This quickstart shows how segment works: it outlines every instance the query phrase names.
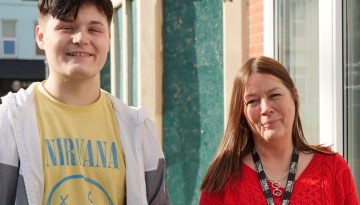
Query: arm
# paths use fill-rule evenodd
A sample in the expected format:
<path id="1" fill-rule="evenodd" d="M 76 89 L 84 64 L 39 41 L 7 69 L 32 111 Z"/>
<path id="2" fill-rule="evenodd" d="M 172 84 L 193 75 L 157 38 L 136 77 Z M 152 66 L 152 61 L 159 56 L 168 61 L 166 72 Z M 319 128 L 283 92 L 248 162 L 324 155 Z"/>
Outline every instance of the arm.
<path id="1" fill-rule="evenodd" d="M 165 176 L 166 168 L 164 155 L 158 141 L 154 125 L 151 120 L 145 119 L 144 125 L 142 130 L 143 146 L 143 153 L 145 172 L 146 190 L 147 200 L 149 205 L 166 205 L 170 204 L 167 190 L 165 182 Z"/>
<path id="2" fill-rule="evenodd" d="M 360 203 L 358 197 L 356 188 L 353 177 L 351 173 L 350 169 L 346 169 L 348 170 L 343 173 L 344 182 L 343 182 L 345 190 L 345 204 L 349 205 L 353 205 L 357 204 L 360 205 Z"/>
<path id="3" fill-rule="evenodd" d="M 335 203 L 338 204 L 352 205 L 356 205 L 360 204 L 357 193 L 356 188 L 353 177 L 351 171 L 346 162 L 341 156 L 337 154 L 336 156 L 335 169 L 336 170 L 334 188 L 333 188 L 335 199 Z"/>
<path id="4" fill-rule="evenodd" d="M 16 193 L 19 174 L 19 164 L 18 155 L 16 147 L 16 143 L 14 139 L 12 130 L 7 116 L 7 112 L 5 112 L 5 105 L 1 105 L 0 108 L 0 200 L 0 205 L 10 205 L 15 203 Z"/>

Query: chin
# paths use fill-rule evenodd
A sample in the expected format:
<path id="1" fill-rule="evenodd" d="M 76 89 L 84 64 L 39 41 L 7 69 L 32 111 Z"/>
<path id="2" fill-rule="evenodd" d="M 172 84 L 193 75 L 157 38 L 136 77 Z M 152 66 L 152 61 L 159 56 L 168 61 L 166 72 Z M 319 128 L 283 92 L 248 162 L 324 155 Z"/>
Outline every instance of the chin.
<path id="1" fill-rule="evenodd" d="M 275 140 L 275 139 L 279 139 L 281 135 L 280 133 L 273 131 L 267 131 L 263 133 L 262 136 L 262 137 L 264 140 L 269 142 Z"/>
<path id="2" fill-rule="evenodd" d="M 92 78 L 97 75 L 95 74 L 94 74 L 83 72 L 72 72 L 68 73 L 64 76 L 69 79 L 83 80 Z"/>
<path id="3" fill-rule="evenodd" d="M 68 78 L 69 77 L 82 78 L 88 78 L 94 76 L 99 73 L 100 73 L 100 70 L 89 69 L 89 67 L 85 68 L 82 68 L 78 67 L 76 68 L 70 68 L 67 73 Z"/>

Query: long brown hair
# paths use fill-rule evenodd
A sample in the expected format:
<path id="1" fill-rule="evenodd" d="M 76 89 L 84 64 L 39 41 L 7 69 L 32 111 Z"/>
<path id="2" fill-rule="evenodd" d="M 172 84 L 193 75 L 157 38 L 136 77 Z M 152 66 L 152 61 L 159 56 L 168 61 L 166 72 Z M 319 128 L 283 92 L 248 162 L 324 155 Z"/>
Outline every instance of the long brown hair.
<path id="1" fill-rule="evenodd" d="M 243 157 L 250 153 L 254 145 L 252 132 L 247 122 L 244 112 L 244 98 L 245 85 L 249 76 L 254 73 L 259 73 L 272 75 L 280 79 L 290 92 L 294 101 L 295 107 L 295 114 L 292 132 L 292 140 L 294 145 L 299 151 L 308 152 L 325 152 L 322 151 L 325 147 L 318 145 L 309 145 L 306 141 L 303 131 L 299 114 L 299 99 L 297 90 L 288 72 L 282 64 L 271 58 L 263 56 L 256 58 L 252 58 L 243 64 L 234 81 L 228 121 L 223 137 L 216 155 L 209 168 L 205 176 L 201 186 L 201 191 L 210 192 L 221 192 L 229 182 L 234 182 L 239 175 Z"/>

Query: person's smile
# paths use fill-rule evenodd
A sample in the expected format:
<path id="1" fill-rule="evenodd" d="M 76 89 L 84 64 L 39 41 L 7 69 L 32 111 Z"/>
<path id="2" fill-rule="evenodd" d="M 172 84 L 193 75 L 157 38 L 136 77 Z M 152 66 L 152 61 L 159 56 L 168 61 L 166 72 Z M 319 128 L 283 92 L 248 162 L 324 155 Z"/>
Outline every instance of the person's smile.
<path id="1" fill-rule="evenodd" d="M 85 51 L 70 51 L 72 52 L 68 52 L 67 55 L 73 57 L 90 57 L 94 55 L 90 53 Z"/>
<path id="2" fill-rule="evenodd" d="M 260 125 L 266 129 L 271 129 L 277 126 L 275 125 L 282 119 L 277 119 L 273 120 L 270 120 L 263 123 L 260 123 L 262 124 Z"/>

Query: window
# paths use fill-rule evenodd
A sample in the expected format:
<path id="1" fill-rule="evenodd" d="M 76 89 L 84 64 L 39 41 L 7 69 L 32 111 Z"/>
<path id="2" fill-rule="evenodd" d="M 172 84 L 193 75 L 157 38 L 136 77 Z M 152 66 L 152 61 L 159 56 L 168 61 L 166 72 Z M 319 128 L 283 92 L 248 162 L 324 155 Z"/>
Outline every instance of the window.
<path id="1" fill-rule="evenodd" d="M 345 151 L 344 153 L 352 170 L 359 195 L 360 193 L 360 148 L 359 150 L 360 142 L 360 125 L 359 127 L 360 119 L 360 47 L 358 46 L 360 43 L 360 2 L 356 0 L 347 0 L 345 2 L 343 15 L 344 19 L 344 72 L 345 70 L 344 79 L 344 83 L 345 101 L 344 105 L 345 121 Z"/>
<path id="2" fill-rule="evenodd" d="M 15 49 L 17 48 L 16 41 L 16 20 L 2 20 L 2 37 L 1 42 L 2 52 L 2 56 L 7 57 L 16 57 L 17 50 Z"/>
<path id="3" fill-rule="evenodd" d="M 320 126 L 320 143 L 323 143 L 322 137 L 330 136 L 327 141 L 330 145 L 334 145 L 334 150 L 342 154 L 347 161 L 353 173 L 358 192 L 360 195 L 360 151 L 358 148 L 360 145 L 360 102 L 360 49 L 359 45 L 360 41 L 360 2 L 356 0 L 337 1 L 301 0 L 289 0 L 278 0 L 278 35 L 279 47 L 278 54 L 279 58 L 288 66 L 293 77 L 298 81 L 298 68 L 302 69 L 300 77 L 303 74 L 313 89 L 305 92 L 305 94 L 318 100 L 318 108 L 315 104 L 310 107 L 305 104 L 305 110 L 301 112 L 314 112 L 319 116 Z M 312 54 L 304 58 L 293 59 L 294 56 L 297 57 L 301 48 L 309 45 L 312 42 L 311 50 L 306 51 Z M 307 41 L 301 41 L 296 44 L 296 39 L 301 39 L 301 36 L 307 36 Z M 305 11 L 305 15 L 296 16 L 299 9 Z M 296 31 L 297 25 L 302 25 L 303 29 L 300 33 Z M 299 91 L 308 85 L 300 85 L 296 81 Z M 304 21 L 297 19 L 293 22 L 293 18 L 302 18 L 299 16 L 306 16 Z M 309 127 L 304 126 L 306 135 L 308 136 Z M 300 101 L 303 101 L 303 91 L 300 91 Z M 302 117 L 302 122 L 314 119 Z M 306 63 L 307 67 L 298 67 L 302 63 Z M 313 32 L 313 35 L 308 35 L 309 32 Z"/>
<path id="4" fill-rule="evenodd" d="M 2 33 L 3 37 L 8 38 L 15 38 L 16 36 L 16 20 L 2 20 Z"/>
<path id="5" fill-rule="evenodd" d="M 114 46 L 111 53 L 113 61 L 112 64 L 114 76 L 112 80 L 112 89 L 115 95 L 130 105 L 134 106 L 138 106 L 138 86 L 137 51 L 137 1 L 135 0 L 123 0 L 118 7 L 115 8 L 114 17 L 114 30 L 112 36 L 115 36 L 113 44 Z"/>
<path id="6" fill-rule="evenodd" d="M 276 6 L 278 23 L 277 32 L 278 49 L 276 53 L 278 56 L 279 61 L 283 63 L 288 70 L 297 87 L 300 99 L 300 113 L 302 121 L 302 125 L 308 142 L 312 144 L 319 144 L 319 96 L 319 69 L 319 5 L 318 0 L 278 0 Z"/>
<path id="7" fill-rule="evenodd" d="M 114 33 L 112 34 L 113 38 L 111 39 L 115 42 L 113 42 L 112 53 L 111 51 L 113 62 L 114 74 L 112 75 L 113 79 L 112 81 L 114 85 L 112 86 L 113 88 L 114 94 L 121 99 L 124 100 L 124 93 L 122 88 L 124 80 L 124 74 L 123 63 L 124 65 L 123 55 L 124 51 L 123 50 L 123 10 L 122 6 L 120 6 L 115 10 L 113 19 L 114 23 Z"/>
<path id="8" fill-rule="evenodd" d="M 15 39 L 11 39 L 3 38 L 3 52 L 4 56 L 14 56 L 16 53 L 16 49 L 15 51 L 16 45 L 16 41 Z"/>
<path id="9" fill-rule="evenodd" d="M 111 26 L 111 45 L 110 50 L 111 89 L 111 93 L 118 97 L 127 104 L 136 106 L 140 105 L 145 108 L 151 117 L 155 122 L 161 140 L 162 126 L 162 38 L 162 5 L 161 0 L 151 0 L 147 1 L 135 0 L 113 0 L 114 11 L 113 22 Z"/>
<path id="10" fill-rule="evenodd" d="M 131 79 L 131 95 L 130 100 L 131 98 L 130 104 L 136 106 L 138 105 L 138 79 L 137 54 L 137 5 L 136 7 L 137 0 L 132 0 L 131 3 L 131 18 L 129 26 L 129 32 L 131 36 L 132 42 L 131 48 L 132 50 L 132 58 L 131 63 L 132 65 L 130 69 L 129 75 L 129 79 Z"/>

